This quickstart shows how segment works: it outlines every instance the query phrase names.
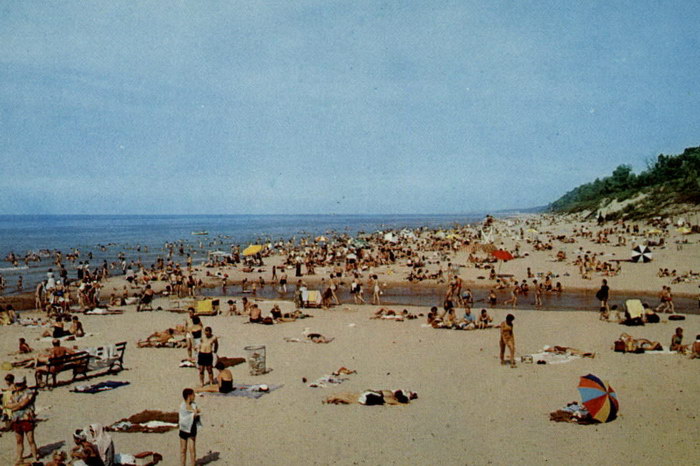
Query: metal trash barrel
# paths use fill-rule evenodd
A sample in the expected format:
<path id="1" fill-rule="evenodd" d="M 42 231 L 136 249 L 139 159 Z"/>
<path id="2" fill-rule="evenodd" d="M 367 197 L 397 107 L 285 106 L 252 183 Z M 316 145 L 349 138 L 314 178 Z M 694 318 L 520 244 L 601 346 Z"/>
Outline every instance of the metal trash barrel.
<path id="1" fill-rule="evenodd" d="M 262 375 L 266 373 L 266 347 L 263 345 L 253 345 L 244 347 L 244 349 L 247 353 L 247 359 L 249 366 L 250 371 L 250 375 Z"/>

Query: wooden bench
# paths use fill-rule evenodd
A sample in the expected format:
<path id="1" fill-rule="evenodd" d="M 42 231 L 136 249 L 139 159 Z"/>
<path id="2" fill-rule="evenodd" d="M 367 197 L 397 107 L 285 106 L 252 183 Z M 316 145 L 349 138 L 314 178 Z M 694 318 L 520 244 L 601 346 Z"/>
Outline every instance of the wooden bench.
<path id="1" fill-rule="evenodd" d="M 72 378 L 71 382 L 75 381 L 80 374 L 87 379 L 88 367 L 91 355 L 84 351 L 78 352 L 55 358 L 49 358 L 48 362 L 39 365 L 36 369 L 35 374 L 36 386 L 39 388 L 48 385 L 48 376 L 52 376 L 52 383 L 51 387 L 57 386 L 57 375 L 62 372 L 72 371 Z M 42 381 L 43 377 L 47 378 Z"/>
<path id="2" fill-rule="evenodd" d="M 115 344 L 116 349 L 118 354 L 115 358 L 111 363 L 106 373 L 115 373 L 124 369 L 124 356 L 125 350 L 127 343 L 125 340 L 124 342 L 120 342 Z"/>
<path id="3" fill-rule="evenodd" d="M 72 371 L 72 377 L 71 382 L 75 382 L 79 375 L 86 380 L 90 374 L 90 367 L 92 361 L 100 360 L 101 358 L 95 355 L 91 355 L 86 351 L 81 351 L 56 358 L 51 358 L 45 363 L 39 365 L 35 373 L 36 385 L 38 389 L 49 384 L 47 379 L 42 382 L 42 376 L 52 375 L 52 383 L 49 388 L 57 387 L 57 375 L 62 372 Z M 100 373 L 99 375 L 118 372 L 124 369 L 124 355 L 127 342 L 123 341 L 115 344 L 116 352 L 112 358 L 109 358 L 109 365 L 97 369 L 91 372 L 97 372 L 106 367 L 106 371 Z"/>

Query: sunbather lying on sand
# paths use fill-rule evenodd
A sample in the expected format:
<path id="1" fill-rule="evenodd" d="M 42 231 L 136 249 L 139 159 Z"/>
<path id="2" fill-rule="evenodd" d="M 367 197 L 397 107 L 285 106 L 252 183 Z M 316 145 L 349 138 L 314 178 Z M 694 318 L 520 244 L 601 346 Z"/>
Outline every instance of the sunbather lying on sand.
<path id="1" fill-rule="evenodd" d="M 368 390 L 362 393 L 340 393 L 329 396 L 324 401 L 325 404 L 352 404 L 356 403 L 366 405 L 380 405 L 384 404 L 393 405 L 406 404 L 418 397 L 415 392 L 403 390 Z"/>
<path id="2" fill-rule="evenodd" d="M 297 309 L 293 312 L 289 313 L 282 313 L 281 317 L 274 319 L 278 322 L 292 322 L 298 319 L 302 319 L 312 317 L 311 315 L 303 313 L 302 311 Z"/>
<path id="3" fill-rule="evenodd" d="M 161 347 L 166 346 L 175 335 L 175 329 L 169 328 L 164 331 L 159 332 L 155 332 L 148 337 L 147 339 L 138 341 L 137 344 L 139 348 L 148 347 Z M 182 344 L 183 348 L 185 344 L 184 338 Z"/>
<path id="4" fill-rule="evenodd" d="M 545 347 L 543 351 L 558 354 L 570 354 L 582 357 L 594 358 L 597 353 L 591 352 L 586 352 L 576 349 L 568 347 L 562 346 L 554 346 L 552 347 Z"/>
<path id="5" fill-rule="evenodd" d="M 305 335 L 306 339 L 294 338 L 285 337 L 284 340 L 288 342 L 303 342 L 324 343 L 329 343 L 333 341 L 334 337 L 328 338 L 318 333 L 309 333 Z"/>
<path id="6" fill-rule="evenodd" d="M 662 345 L 658 342 L 642 338 L 636 339 L 625 333 L 620 334 L 620 338 L 625 344 L 625 351 L 632 352 L 638 349 L 641 349 L 649 351 L 659 351 L 663 350 Z"/>
<path id="7" fill-rule="evenodd" d="M 358 372 L 355 370 L 351 370 L 343 366 L 344 367 L 341 367 L 337 370 L 332 373 L 334 376 L 345 375 L 355 374 Z"/>

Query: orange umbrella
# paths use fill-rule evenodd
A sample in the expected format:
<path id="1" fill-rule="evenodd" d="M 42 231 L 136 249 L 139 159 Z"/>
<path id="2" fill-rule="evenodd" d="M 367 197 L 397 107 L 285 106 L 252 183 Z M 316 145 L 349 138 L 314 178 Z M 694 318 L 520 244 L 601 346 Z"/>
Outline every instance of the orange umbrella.
<path id="1" fill-rule="evenodd" d="M 491 253 L 496 259 L 506 261 L 512 260 L 514 257 L 510 252 L 500 249 L 496 250 L 491 252 Z"/>

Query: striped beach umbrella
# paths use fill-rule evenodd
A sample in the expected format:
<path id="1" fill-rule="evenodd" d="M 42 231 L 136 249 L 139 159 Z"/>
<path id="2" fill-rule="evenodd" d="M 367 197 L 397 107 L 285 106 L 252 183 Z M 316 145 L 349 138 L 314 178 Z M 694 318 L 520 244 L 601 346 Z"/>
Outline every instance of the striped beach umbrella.
<path id="1" fill-rule="evenodd" d="M 614 389 L 606 382 L 591 373 L 581 377 L 578 387 L 582 400 L 583 404 L 589 412 L 592 417 L 600 422 L 610 422 L 616 418 L 619 408 L 619 403 Z"/>
<path id="2" fill-rule="evenodd" d="M 631 261 L 636 262 L 640 262 L 647 263 L 652 260 L 652 253 L 651 249 L 643 245 L 639 245 L 632 249 Z"/>

